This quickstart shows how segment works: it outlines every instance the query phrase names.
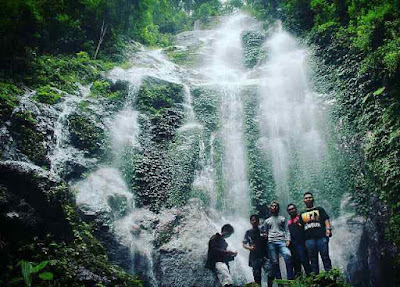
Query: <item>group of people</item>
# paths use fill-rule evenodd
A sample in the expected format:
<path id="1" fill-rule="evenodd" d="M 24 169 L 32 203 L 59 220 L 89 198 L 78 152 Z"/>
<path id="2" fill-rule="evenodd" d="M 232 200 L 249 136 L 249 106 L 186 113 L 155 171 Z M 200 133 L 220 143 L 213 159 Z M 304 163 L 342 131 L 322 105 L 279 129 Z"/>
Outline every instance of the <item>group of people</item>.
<path id="1" fill-rule="evenodd" d="M 279 253 L 283 257 L 286 267 L 287 279 L 291 280 L 301 275 L 302 265 L 307 276 L 312 273 L 319 274 L 319 263 L 318 255 L 320 255 L 326 272 L 332 268 L 329 252 L 329 238 L 333 235 L 328 214 L 322 207 L 314 207 L 314 199 L 311 191 L 303 194 L 303 201 L 306 207 L 305 212 L 299 213 L 295 205 L 291 203 L 287 207 L 287 211 L 290 216 L 290 221 L 279 214 L 280 208 L 278 201 L 272 201 L 270 205 L 270 215 L 260 227 L 260 219 L 258 215 L 254 214 L 249 217 L 252 228 L 246 231 L 243 241 L 243 247 L 250 251 L 249 258 L 249 265 L 253 271 L 254 281 L 261 286 L 263 268 L 268 277 L 268 287 L 272 287 L 274 279 L 282 279 L 279 264 Z M 221 286 L 232 286 L 233 282 L 229 269 L 229 262 L 234 260 L 237 255 L 237 251 L 228 250 L 228 243 L 224 240 L 234 233 L 233 227 L 229 224 L 225 224 L 219 233 L 212 236 L 209 242 L 206 267 L 215 271 Z"/>

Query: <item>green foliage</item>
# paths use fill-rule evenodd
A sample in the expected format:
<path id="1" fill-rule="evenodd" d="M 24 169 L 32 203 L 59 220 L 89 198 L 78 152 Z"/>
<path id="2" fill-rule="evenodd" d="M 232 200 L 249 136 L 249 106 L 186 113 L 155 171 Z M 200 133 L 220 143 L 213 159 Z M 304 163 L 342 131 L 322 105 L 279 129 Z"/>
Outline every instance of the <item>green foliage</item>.
<path id="1" fill-rule="evenodd" d="M 24 74 L 22 79 L 25 83 L 34 88 L 37 88 L 50 86 L 69 93 L 74 93 L 77 88 L 76 83 L 87 84 L 99 78 L 101 71 L 111 68 L 110 63 L 99 60 L 91 60 L 86 52 L 81 52 L 73 56 L 53 56 L 47 55 L 35 58 L 32 62 L 28 71 Z M 43 88 L 45 92 L 48 88 Z"/>
<path id="2" fill-rule="evenodd" d="M 4 121 L 8 119 L 11 114 L 13 110 L 18 104 L 19 100 L 17 96 L 21 94 L 22 92 L 17 86 L 12 83 L 8 82 L 0 82 L 0 119 Z"/>
<path id="3" fill-rule="evenodd" d="M 190 66 L 188 67 L 193 66 L 198 63 L 199 59 L 200 58 L 198 53 L 196 53 L 197 51 L 200 47 L 198 46 L 194 46 L 184 50 L 174 46 L 172 46 L 168 48 L 167 47 L 166 52 L 170 59 L 175 63 L 181 65 Z"/>
<path id="4" fill-rule="evenodd" d="M 245 66 L 248 68 L 252 68 L 266 58 L 265 50 L 263 50 L 261 46 L 264 41 L 265 35 L 261 32 L 256 30 L 254 31 L 245 31 L 242 36 L 242 41 L 244 48 L 244 52 Z"/>
<path id="5" fill-rule="evenodd" d="M 88 151 L 91 154 L 98 154 L 102 152 L 104 148 L 105 135 L 103 129 L 99 127 L 95 120 L 88 116 L 83 114 L 74 113 L 68 117 L 71 142 L 75 147 Z"/>
<path id="6" fill-rule="evenodd" d="M 307 277 L 302 277 L 298 279 L 292 280 L 275 280 L 275 282 L 283 286 L 292 287 L 324 287 L 328 286 L 333 287 L 351 287 L 351 285 L 347 283 L 343 275 L 339 269 L 333 269 L 327 272 L 321 272 L 320 274 Z"/>
<path id="7" fill-rule="evenodd" d="M 192 89 L 191 93 L 193 97 L 193 107 L 197 120 L 201 123 L 210 131 L 216 131 L 219 126 L 219 120 L 218 111 L 220 104 L 220 95 L 218 91 L 210 89 L 204 88 L 197 88 L 193 90 Z"/>
<path id="8" fill-rule="evenodd" d="M 20 267 L 21 265 L 21 270 L 25 286 L 30 287 L 32 284 L 32 274 L 36 274 L 37 273 L 43 269 L 48 265 L 49 261 L 43 261 L 37 264 L 23 260 L 22 259 L 19 263 Z M 37 275 L 42 280 L 48 281 L 53 279 L 53 273 L 51 272 L 44 272 Z"/>
<path id="9" fill-rule="evenodd" d="M 262 217 L 267 217 L 266 211 L 267 212 L 269 204 L 274 197 L 275 191 L 275 185 L 271 165 L 271 161 L 269 155 L 264 152 L 257 147 L 257 142 L 260 137 L 259 123 L 258 123 L 257 118 L 259 103 L 259 97 L 257 87 L 253 86 L 246 89 L 241 92 L 242 99 L 243 97 L 245 117 L 244 126 L 246 138 L 246 144 L 248 165 L 247 170 L 250 189 L 250 193 L 252 205 L 254 212 L 258 214 Z"/>
<path id="10" fill-rule="evenodd" d="M 47 165 L 48 163 L 46 157 L 46 150 L 43 144 L 44 139 L 44 135 L 39 131 L 37 126 L 37 122 L 34 118 L 32 113 L 28 111 L 20 111 L 13 113 L 10 119 L 11 123 L 10 131 L 16 144 L 20 151 L 24 154 L 31 160 L 35 163 L 40 166 Z"/>
<path id="11" fill-rule="evenodd" d="M 54 240 L 52 234 L 48 234 L 46 238 L 41 239 L 35 238 L 25 245 L 19 247 L 13 258 L 13 262 L 22 256 L 29 259 L 30 262 L 26 261 L 25 271 L 27 280 L 31 280 L 33 286 L 64 286 L 79 287 L 87 284 L 86 278 L 82 278 L 81 273 L 83 269 L 94 275 L 92 278 L 92 284 L 97 286 L 103 284 L 114 286 L 127 286 L 142 287 L 143 283 L 133 276 L 126 273 L 119 268 L 110 263 L 103 247 L 93 235 L 94 227 L 87 224 L 83 223 L 77 212 L 76 206 L 69 203 L 65 203 L 64 208 L 66 218 L 73 228 L 73 238 L 66 240 L 59 241 Z M 1 278 L 6 280 L 12 276 L 20 276 L 19 270 L 12 265 L 10 265 L 7 271 L 0 275 Z M 40 272 L 37 277 L 36 274 L 51 265 L 51 272 Z M 42 262 L 39 264 L 29 263 L 31 262 Z M 14 284 L 18 284 L 18 279 Z"/>
<path id="12" fill-rule="evenodd" d="M 48 85 L 40 87 L 36 91 L 36 93 L 33 99 L 38 101 L 42 103 L 51 104 L 56 104 L 61 98 L 61 96 L 58 91 Z"/>
<path id="13" fill-rule="evenodd" d="M 93 56 L 99 42 L 99 36 L 102 30 L 105 31 L 100 48 L 100 58 L 105 58 L 110 56 L 118 50 L 121 39 L 130 38 L 148 45 L 167 45 L 171 43 L 169 35 L 190 29 L 195 19 L 204 19 L 218 14 L 221 7 L 219 0 L 197 0 L 191 1 L 169 0 L 85 0 L 65 1 L 47 0 L 49 1 L 33 0 L 28 1 L 20 0 L 4 0 L 0 14 L 0 32 L 3 36 L 0 41 L 0 62 L 1 66 L 17 73 L 30 66 L 30 61 L 38 55 L 51 52 L 65 54 L 84 51 Z"/>
<path id="14" fill-rule="evenodd" d="M 136 105 L 139 110 L 148 112 L 152 114 L 157 114 L 162 112 L 168 109 L 175 107 L 183 102 L 183 89 L 182 85 L 157 79 L 157 78 L 148 77 L 144 80 L 136 98 Z"/>

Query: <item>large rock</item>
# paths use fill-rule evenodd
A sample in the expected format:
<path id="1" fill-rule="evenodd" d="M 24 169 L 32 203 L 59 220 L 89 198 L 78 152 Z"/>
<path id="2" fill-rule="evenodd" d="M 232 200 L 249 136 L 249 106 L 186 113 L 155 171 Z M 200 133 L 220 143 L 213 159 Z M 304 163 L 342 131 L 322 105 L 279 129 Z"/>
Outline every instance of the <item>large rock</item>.
<path id="1" fill-rule="evenodd" d="M 178 210 L 168 210 L 169 216 L 165 215 L 161 217 L 169 220 L 160 221 L 156 228 L 156 238 L 155 243 L 156 247 L 159 245 L 155 252 L 154 258 L 155 274 L 160 286 L 200 286 L 204 287 L 216 285 L 216 281 L 213 273 L 204 267 L 205 264 L 209 238 L 215 233 L 215 229 L 203 209 L 199 200 L 193 198 L 185 208 Z"/>
<path id="2" fill-rule="evenodd" d="M 0 215 L 0 224 L 2 227 L 1 235 L 9 242 L 15 244 L 22 241 L 29 240 L 36 236 L 43 237 L 49 232 L 59 239 L 69 239 L 73 236 L 71 227 L 64 213 L 62 204 L 71 201 L 70 195 L 67 189 L 62 186 L 62 182 L 59 178 L 37 166 L 24 162 L 6 161 L 0 163 L 0 204 L 1 208 Z"/>
<path id="3" fill-rule="evenodd" d="M 10 117 L 10 120 L 7 128 L 13 139 L 12 143 L 17 153 L 21 153 L 34 163 L 41 166 L 49 166 L 50 162 L 48 158 L 48 152 L 54 147 L 54 123 L 56 120 L 57 111 L 52 107 L 48 105 L 36 102 L 31 100 L 29 96 L 21 98 L 19 106 L 14 109 Z M 16 159 L 15 155 L 14 157 L 10 157 L 7 159 Z M 7 153 L 10 155 L 13 153 L 9 152 Z"/>

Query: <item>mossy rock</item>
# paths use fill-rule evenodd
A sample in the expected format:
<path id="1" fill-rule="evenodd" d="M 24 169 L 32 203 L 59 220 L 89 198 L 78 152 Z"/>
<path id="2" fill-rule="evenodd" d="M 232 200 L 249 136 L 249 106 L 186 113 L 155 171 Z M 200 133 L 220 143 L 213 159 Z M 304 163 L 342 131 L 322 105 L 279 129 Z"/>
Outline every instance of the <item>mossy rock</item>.
<path id="1" fill-rule="evenodd" d="M 197 45 L 198 46 L 192 46 L 188 48 L 182 48 L 174 46 L 169 47 L 165 50 L 167 54 L 171 61 L 179 65 L 187 66 L 191 67 L 195 65 L 199 62 L 200 58 L 200 54 L 198 52 L 201 46 Z"/>
<path id="2" fill-rule="evenodd" d="M 150 118 L 151 124 L 151 128 L 150 133 L 151 131 L 152 140 L 158 142 L 164 142 L 172 140 L 174 137 L 177 129 L 181 126 L 184 116 L 182 112 L 171 109 L 166 109 L 161 112 L 154 115 Z"/>
<path id="3" fill-rule="evenodd" d="M 129 94 L 129 82 L 119 80 L 114 83 L 110 80 L 106 79 L 99 79 L 101 80 L 94 81 L 91 87 L 91 97 L 98 98 L 105 100 L 117 106 L 117 108 L 121 107 L 125 100 Z"/>
<path id="4" fill-rule="evenodd" d="M 33 118 L 33 114 L 28 111 L 19 111 L 12 114 L 11 118 L 11 123 L 10 132 L 19 150 L 24 154 L 31 160 L 36 164 L 40 166 L 48 165 L 48 162 L 46 158 L 47 151 L 43 143 L 45 139 L 44 135 L 38 130 L 37 125 L 37 121 Z"/>
<path id="5" fill-rule="evenodd" d="M 219 127 L 219 119 L 218 112 L 220 104 L 220 96 L 219 92 L 210 88 L 206 88 L 200 87 L 201 88 L 196 88 L 191 91 L 193 98 L 193 106 L 196 116 L 197 120 L 205 126 L 208 130 L 212 131 L 216 131 Z"/>
<path id="6" fill-rule="evenodd" d="M 266 51 L 262 49 L 262 44 L 267 36 L 263 32 L 256 30 L 247 31 L 243 32 L 242 37 L 242 41 L 244 48 L 244 52 L 245 66 L 248 68 L 252 68 L 266 58 Z"/>
<path id="7" fill-rule="evenodd" d="M 0 82 L 0 119 L 4 121 L 6 121 L 10 116 L 14 108 L 18 105 L 19 101 L 17 97 L 18 94 L 19 96 L 22 92 L 18 87 L 11 83 L 7 82 Z"/>
<path id="8" fill-rule="evenodd" d="M 71 142 L 74 146 L 80 149 L 87 151 L 91 155 L 96 155 L 101 153 L 104 146 L 105 136 L 105 132 L 99 123 L 98 123 L 90 117 L 85 115 L 75 113 L 68 116 L 70 134 Z"/>
<path id="9" fill-rule="evenodd" d="M 137 286 L 143 286 L 141 281 L 112 264 L 108 259 L 105 249 L 93 235 L 93 231 L 91 226 L 83 222 L 77 211 L 72 193 L 60 179 L 52 174 L 36 166 L 27 163 L 6 161 L 0 164 L 0 178 L 1 204 L 0 220 L 3 226 L 10 226 L 10 228 L 0 230 L 0 235 L 2 246 L 8 246 L 3 251 L 0 266 L 3 271 L 0 275 L 0 283 L 8 282 L 7 286 L 23 286 L 15 278 L 22 277 L 21 267 L 18 262 L 24 260 L 38 264 L 48 260 L 45 272 L 51 272 L 54 276 L 53 280 L 47 281 L 40 280 L 37 274 L 31 274 L 33 286 Z M 12 218 L 8 214 L 13 214 Z M 11 284 L 14 280 L 15 284 Z"/>
<path id="10" fill-rule="evenodd" d="M 58 90 L 48 85 L 40 87 L 36 90 L 36 94 L 34 95 L 33 99 L 39 102 L 47 104 L 55 104 L 59 102 L 61 98 L 61 96 Z"/>
<path id="11" fill-rule="evenodd" d="M 180 110 L 182 109 L 182 104 L 184 100 L 184 93 L 182 85 L 170 82 L 160 79 L 152 77 L 146 77 L 143 81 L 137 96 L 136 101 L 136 106 L 140 111 L 145 112 L 152 114 L 156 114 L 160 113 L 164 110 L 174 108 Z"/>

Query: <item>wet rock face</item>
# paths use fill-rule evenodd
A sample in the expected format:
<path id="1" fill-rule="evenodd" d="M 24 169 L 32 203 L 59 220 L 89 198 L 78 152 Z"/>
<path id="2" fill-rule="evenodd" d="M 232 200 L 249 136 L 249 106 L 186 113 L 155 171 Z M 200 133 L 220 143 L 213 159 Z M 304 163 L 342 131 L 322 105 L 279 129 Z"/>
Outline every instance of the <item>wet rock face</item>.
<path id="1" fill-rule="evenodd" d="M 216 232 L 202 208 L 199 200 L 191 200 L 189 204 L 182 209 L 172 213 L 167 221 L 159 223 L 156 228 L 156 242 L 163 243 L 155 251 L 154 259 L 155 271 L 155 275 L 160 286 L 215 286 L 216 282 L 216 278 L 212 272 L 204 267 L 206 259 L 208 244 L 208 240 Z"/>
<path id="2" fill-rule="evenodd" d="M 187 205 L 181 208 L 165 209 L 159 213 L 154 213 L 147 209 L 137 209 L 119 221 L 112 223 L 110 215 L 104 212 L 96 212 L 81 208 L 82 218 L 94 224 L 96 236 L 106 248 L 108 256 L 113 263 L 117 264 L 129 272 L 139 274 L 146 284 L 160 286 L 197 286 L 201 287 L 216 286 L 216 277 L 212 272 L 204 267 L 206 260 L 209 239 L 216 231 L 198 199 L 191 199 Z"/>
<path id="3" fill-rule="evenodd" d="M 2 129 L 1 138 L 6 141 L 2 148 L 2 159 L 27 160 L 41 166 L 49 166 L 48 153 L 54 145 L 54 123 L 57 112 L 54 108 L 43 104 L 32 101 L 27 97 L 21 99 L 19 106 L 15 108 L 10 116 L 10 121 L 6 122 Z"/>
<path id="4" fill-rule="evenodd" d="M 363 256 L 367 258 L 368 268 L 371 283 L 372 281 L 374 286 L 380 287 L 389 286 L 394 286 L 395 265 L 393 259 L 398 252 L 393 244 L 384 239 L 385 231 L 385 226 L 390 220 L 387 209 L 377 198 L 373 202 L 373 211 L 372 216 L 369 217 L 366 223 L 363 236 L 366 240 L 367 244 L 365 244 L 363 248 L 359 250 L 359 257 Z"/>
<path id="5" fill-rule="evenodd" d="M 2 237 L 14 244 L 18 244 L 18 242 L 33 238 L 34 236 L 43 237 L 49 232 L 59 239 L 67 239 L 72 238 L 72 229 L 65 216 L 62 206 L 62 202 L 69 202 L 71 199 L 66 189 L 60 187 L 61 183 L 60 179 L 38 167 L 24 162 L 6 161 L 0 163 L 0 224 L 2 227 Z"/>

